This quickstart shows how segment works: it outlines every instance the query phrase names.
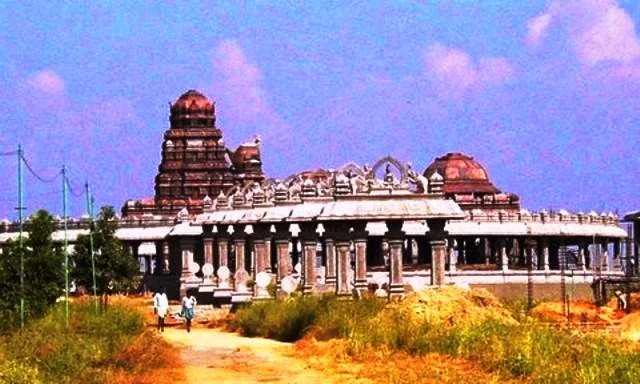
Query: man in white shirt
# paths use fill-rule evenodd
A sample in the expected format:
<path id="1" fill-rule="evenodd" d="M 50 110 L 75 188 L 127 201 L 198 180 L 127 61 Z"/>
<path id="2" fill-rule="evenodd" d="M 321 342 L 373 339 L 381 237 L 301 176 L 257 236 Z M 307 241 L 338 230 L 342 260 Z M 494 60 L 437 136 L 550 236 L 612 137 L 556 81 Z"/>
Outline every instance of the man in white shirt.
<path id="1" fill-rule="evenodd" d="M 187 332 L 190 332 L 191 326 L 191 322 L 195 314 L 195 307 L 197 303 L 196 299 L 193 295 L 192 291 L 187 291 L 187 294 L 183 297 L 182 302 L 182 311 L 184 316 L 186 320 Z"/>
<path id="2" fill-rule="evenodd" d="M 169 307 L 168 299 L 166 295 L 165 287 L 160 287 L 160 290 L 153 297 L 154 312 L 158 315 L 158 323 L 157 328 L 159 332 L 164 332 L 164 323 L 165 317 L 168 311 L 168 305 Z"/>

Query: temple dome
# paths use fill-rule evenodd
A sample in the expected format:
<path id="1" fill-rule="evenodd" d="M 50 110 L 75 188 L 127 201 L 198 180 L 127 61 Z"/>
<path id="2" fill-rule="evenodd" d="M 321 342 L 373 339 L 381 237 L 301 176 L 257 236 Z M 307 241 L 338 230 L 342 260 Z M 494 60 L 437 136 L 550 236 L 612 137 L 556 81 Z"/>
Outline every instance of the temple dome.
<path id="1" fill-rule="evenodd" d="M 246 142 L 240 145 L 232 155 L 232 164 L 238 168 L 244 168 L 245 165 L 251 163 L 257 164 L 261 164 L 260 147 L 260 139 L 261 138 L 257 137 L 250 142 Z"/>
<path id="2" fill-rule="evenodd" d="M 201 93 L 196 90 L 190 89 L 178 98 L 171 106 L 170 111 L 171 115 L 170 119 L 172 128 L 205 127 L 213 127 L 215 122 L 215 108 L 214 103 Z"/>
<path id="3" fill-rule="evenodd" d="M 432 164 L 427 167 L 423 174 L 425 177 L 430 178 L 433 174 L 437 172 L 443 177 L 444 185 L 443 190 L 445 194 L 467 194 L 471 193 L 484 194 L 500 193 L 500 190 L 493 185 L 489 179 L 486 169 L 472 157 L 462 153 L 455 152 L 436 158 Z"/>

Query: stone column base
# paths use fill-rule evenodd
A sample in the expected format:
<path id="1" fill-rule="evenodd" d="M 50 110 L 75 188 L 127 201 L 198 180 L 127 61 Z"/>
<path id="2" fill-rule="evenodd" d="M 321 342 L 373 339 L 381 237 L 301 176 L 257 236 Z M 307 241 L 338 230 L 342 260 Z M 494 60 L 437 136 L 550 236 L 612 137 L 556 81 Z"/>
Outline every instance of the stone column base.
<path id="1" fill-rule="evenodd" d="M 231 288 L 227 287 L 219 287 L 215 289 L 213 293 L 213 297 L 231 297 L 233 292 Z"/>
<path id="2" fill-rule="evenodd" d="M 391 301 L 395 301 L 400 300 L 404 298 L 404 286 L 401 284 L 393 284 L 390 286 L 389 293 L 389 300 Z"/>
<path id="3" fill-rule="evenodd" d="M 355 288 L 358 292 L 360 296 L 361 296 L 367 293 L 368 291 L 368 283 L 366 279 L 356 279 L 355 284 Z"/>
<path id="4" fill-rule="evenodd" d="M 231 293 L 231 302 L 233 303 L 237 303 L 248 302 L 252 300 L 252 293 L 247 290 L 246 292 L 240 291 L 235 291 Z"/>

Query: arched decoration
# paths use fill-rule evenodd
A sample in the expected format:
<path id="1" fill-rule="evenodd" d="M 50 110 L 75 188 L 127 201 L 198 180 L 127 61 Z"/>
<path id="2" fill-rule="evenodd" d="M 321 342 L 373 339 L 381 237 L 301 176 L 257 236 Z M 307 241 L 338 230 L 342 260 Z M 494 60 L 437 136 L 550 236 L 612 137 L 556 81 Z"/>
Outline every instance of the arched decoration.
<path id="1" fill-rule="evenodd" d="M 384 157 L 379 160 L 373 165 L 371 173 L 375 177 L 381 167 L 387 164 L 390 164 L 397 169 L 401 176 L 400 183 L 402 184 L 406 183 L 408 178 L 407 169 L 401 162 L 392 156 L 389 155 Z"/>
<path id="2" fill-rule="evenodd" d="M 284 185 L 289 186 L 296 180 L 301 182 L 299 174 L 292 174 L 285 178 L 282 182 Z"/>
<path id="3" fill-rule="evenodd" d="M 349 162 L 338 168 L 338 172 L 341 172 L 345 174 L 345 175 L 351 173 L 357 176 L 361 176 L 366 177 L 365 172 L 362 167 L 354 162 Z"/>

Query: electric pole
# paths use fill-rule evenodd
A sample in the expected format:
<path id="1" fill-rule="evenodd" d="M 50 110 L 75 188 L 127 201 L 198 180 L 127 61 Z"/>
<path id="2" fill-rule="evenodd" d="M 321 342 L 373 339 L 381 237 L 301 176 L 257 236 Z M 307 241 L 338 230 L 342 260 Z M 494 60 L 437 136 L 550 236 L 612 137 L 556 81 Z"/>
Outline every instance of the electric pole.
<path id="1" fill-rule="evenodd" d="M 63 250 L 64 254 L 65 294 L 65 323 L 68 328 L 69 322 L 69 276 L 68 253 L 67 214 L 67 186 L 66 167 L 63 163 L 62 170 L 62 181 L 63 203 L 63 219 L 64 237 Z"/>
<path id="2" fill-rule="evenodd" d="M 17 206 L 19 226 L 19 236 L 18 238 L 19 242 L 20 264 L 20 322 L 21 328 L 24 328 L 25 307 L 24 276 L 24 255 L 23 232 L 23 213 L 24 209 L 23 202 L 23 185 L 22 162 L 22 148 L 19 143 L 17 152 L 18 168 L 18 202 Z"/>
<path id="3" fill-rule="evenodd" d="M 93 285 L 93 290 L 96 313 L 98 312 L 98 302 L 96 282 L 95 261 L 94 247 L 93 238 L 94 223 L 93 214 L 93 198 L 91 194 L 89 184 L 87 180 L 85 183 L 85 192 L 86 196 L 87 210 L 89 217 L 89 232 L 90 250 L 92 271 Z"/>

